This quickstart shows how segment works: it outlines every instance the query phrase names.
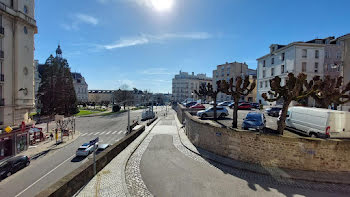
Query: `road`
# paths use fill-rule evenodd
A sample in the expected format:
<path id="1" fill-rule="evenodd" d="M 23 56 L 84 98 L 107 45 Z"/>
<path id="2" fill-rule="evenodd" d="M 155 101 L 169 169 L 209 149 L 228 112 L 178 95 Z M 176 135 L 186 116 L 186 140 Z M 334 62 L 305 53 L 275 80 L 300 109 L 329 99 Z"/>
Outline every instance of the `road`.
<path id="1" fill-rule="evenodd" d="M 27 167 L 0 182 L 0 196 L 4 196 L 8 197 L 15 196 L 34 196 L 54 183 L 90 159 L 86 157 L 80 158 L 75 157 L 75 152 L 78 147 L 84 143 L 89 141 L 99 136 L 100 142 L 98 143 L 105 143 L 112 144 L 120 140 L 125 136 L 127 125 L 127 113 L 123 113 L 121 114 L 115 114 L 107 116 L 85 117 L 76 118 L 76 129 L 81 133 L 80 137 L 73 142 L 59 149 L 49 153 L 35 160 L 32 160 L 30 166 Z M 131 111 L 130 114 L 131 120 L 140 120 L 142 111 L 141 109 L 136 111 Z"/>

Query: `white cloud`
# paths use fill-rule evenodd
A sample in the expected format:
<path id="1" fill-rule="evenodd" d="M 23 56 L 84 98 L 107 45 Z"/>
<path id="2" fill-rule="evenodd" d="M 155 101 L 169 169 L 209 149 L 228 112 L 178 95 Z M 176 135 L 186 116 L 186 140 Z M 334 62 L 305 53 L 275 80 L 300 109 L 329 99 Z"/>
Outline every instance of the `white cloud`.
<path id="1" fill-rule="evenodd" d="M 97 25 L 99 22 L 100 21 L 96 18 L 92 16 L 86 14 L 80 13 L 78 13 L 70 16 L 71 20 L 71 22 L 70 23 L 66 23 L 61 25 L 64 29 L 69 30 L 79 30 L 79 25 L 82 24 Z"/>
<path id="2" fill-rule="evenodd" d="M 205 32 L 191 32 L 189 33 L 168 33 L 156 35 L 141 34 L 143 35 L 136 37 L 122 38 L 118 41 L 112 44 L 104 45 L 105 50 L 106 49 L 111 49 L 127 47 L 138 45 L 142 45 L 150 43 L 157 43 L 175 39 L 182 39 L 199 40 L 208 39 L 212 37 L 209 33 Z"/>

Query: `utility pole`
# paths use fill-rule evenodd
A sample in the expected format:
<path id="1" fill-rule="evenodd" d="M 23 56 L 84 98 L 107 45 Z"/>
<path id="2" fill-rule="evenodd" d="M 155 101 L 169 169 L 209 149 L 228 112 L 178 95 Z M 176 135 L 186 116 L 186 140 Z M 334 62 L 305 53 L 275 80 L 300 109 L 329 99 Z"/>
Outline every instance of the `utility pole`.
<path id="1" fill-rule="evenodd" d="M 128 125 L 127 130 L 128 128 L 128 133 L 132 132 L 130 130 L 130 106 L 128 109 Z"/>

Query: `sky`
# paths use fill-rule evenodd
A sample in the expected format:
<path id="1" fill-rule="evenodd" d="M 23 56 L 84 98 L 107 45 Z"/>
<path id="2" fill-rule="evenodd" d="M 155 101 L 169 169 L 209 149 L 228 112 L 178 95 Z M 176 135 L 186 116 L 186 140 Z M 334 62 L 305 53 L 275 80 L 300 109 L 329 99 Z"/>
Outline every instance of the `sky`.
<path id="1" fill-rule="evenodd" d="M 186 72 L 204 73 L 211 77 L 216 66 L 228 62 L 246 62 L 250 68 L 255 69 L 257 64 L 256 59 L 268 53 L 270 44 L 286 44 L 296 41 L 304 41 L 331 36 L 340 36 L 350 32 L 350 1 L 346 0 L 58 0 L 35 0 L 35 18 L 37 22 L 38 32 L 35 36 L 35 57 L 41 64 L 52 54 L 60 43 L 63 53 L 63 57 L 67 59 L 73 72 L 80 72 L 85 78 L 91 90 L 101 89 L 106 90 L 114 90 L 125 84 L 132 88 L 151 91 L 155 93 L 171 93 L 171 80 L 180 70 Z"/>

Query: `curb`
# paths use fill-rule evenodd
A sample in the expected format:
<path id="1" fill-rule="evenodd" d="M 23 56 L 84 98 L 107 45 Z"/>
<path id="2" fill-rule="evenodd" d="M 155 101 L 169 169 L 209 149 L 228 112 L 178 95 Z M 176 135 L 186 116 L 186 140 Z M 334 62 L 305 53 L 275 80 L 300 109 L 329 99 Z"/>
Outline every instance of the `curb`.
<path id="1" fill-rule="evenodd" d="M 123 168 L 122 172 L 123 180 L 124 180 L 122 184 L 123 189 L 127 197 L 131 197 L 131 196 L 127 187 L 126 182 L 126 178 L 125 174 L 127 163 L 129 162 L 130 158 L 138 148 L 144 140 L 149 134 L 158 123 L 160 120 L 161 119 L 156 119 L 151 125 L 149 131 L 148 129 L 148 133 L 144 136 L 143 137 L 131 152 L 128 157 L 123 164 Z"/>
<path id="2" fill-rule="evenodd" d="M 179 120 L 177 116 L 175 116 L 176 124 L 176 125 L 178 129 L 178 135 L 180 139 L 181 144 L 187 149 L 193 153 L 207 160 L 209 160 L 225 166 L 228 167 L 246 171 L 254 173 L 263 175 L 272 176 L 272 175 L 268 173 L 264 173 L 260 171 L 256 170 L 249 169 L 242 167 L 237 166 L 228 164 L 224 162 L 214 159 L 202 154 L 198 153 L 195 151 L 194 151 L 189 147 L 184 144 L 179 132 L 180 132 L 181 129 L 183 129 Z M 332 181 L 328 181 L 315 179 L 310 177 L 311 178 L 308 178 L 288 176 L 281 174 L 279 175 L 274 175 L 274 177 L 282 178 L 284 179 L 297 180 L 313 182 L 318 183 L 338 184 L 341 184 L 350 185 L 350 182 Z M 218 156 L 227 159 L 233 160 L 234 159 L 228 158 L 226 158 L 222 156 L 220 156 L 205 150 L 206 149 L 202 149 L 207 152 L 209 153 L 207 154 L 213 154 L 216 156 Z M 252 165 L 252 163 L 248 163 L 246 164 Z M 186 136 L 186 132 L 184 132 L 185 134 Z"/>

